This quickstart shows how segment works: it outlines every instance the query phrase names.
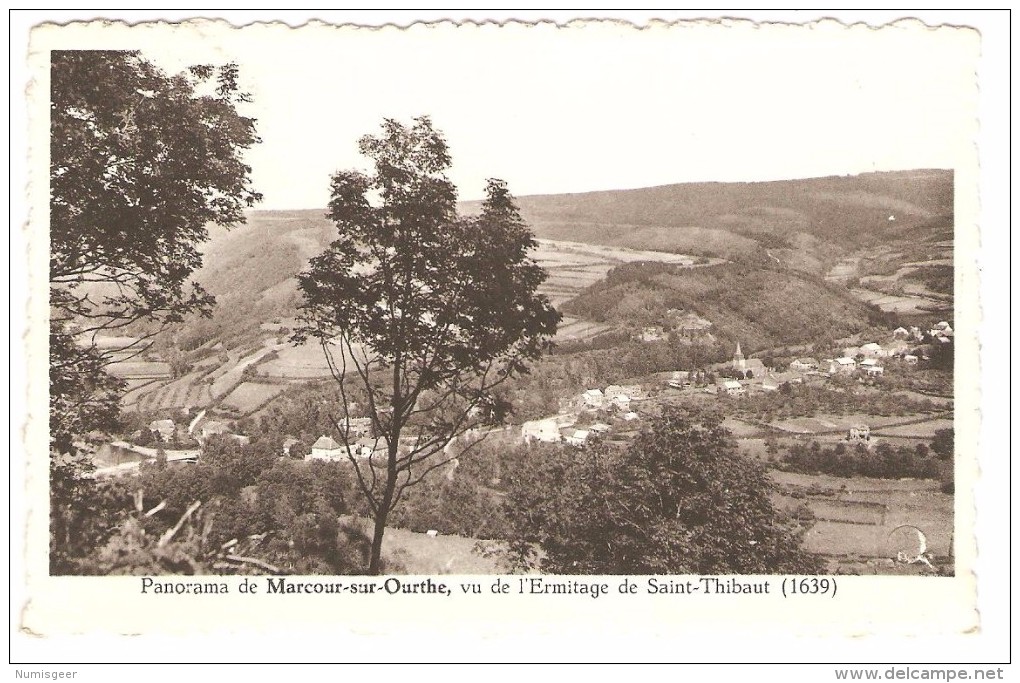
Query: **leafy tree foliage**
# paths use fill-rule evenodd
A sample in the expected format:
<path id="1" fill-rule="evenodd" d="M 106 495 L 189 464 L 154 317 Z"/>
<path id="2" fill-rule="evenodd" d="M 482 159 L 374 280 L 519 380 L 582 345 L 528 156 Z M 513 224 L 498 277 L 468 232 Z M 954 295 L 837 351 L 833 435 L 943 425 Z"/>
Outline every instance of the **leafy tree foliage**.
<path id="1" fill-rule="evenodd" d="M 506 508 L 514 530 L 511 547 L 520 566 L 535 566 L 556 573 L 703 573 L 762 573 L 811 572 L 818 568 L 814 557 L 800 550 L 801 528 L 774 507 L 770 497 L 775 487 L 760 464 L 739 454 L 733 435 L 721 426 L 720 415 L 695 409 L 668 408 L 624 450 L 601 444 L 580 453 L 552 449 L 522 465 L 513 475 Z M 534 551 L 536 543 L 546 556 L 536 561 Z"/>
<path id="2" fill-rule="evenodd" d="M 168 75 L 134 51 L 55 51 L 51 54 L 50 237 L 50 428 L 52 453 L 54 544 L 64 543 L 71 534 L 64 522 L 77 516 L 68 509 L 89 496 L 81 490 L 89 487 L 82 458 L 73 457 L 76 443 L 92 431 L 109 432 L 116 428 L 118 396 L 123 384 L 103 372 L 110 359 L 94 342 L 101 333 L 118 333 L 141 321 L 156 329 L 191 312 L 208 313 L 213 299 L 188 279 L 202 262 L 196 245 L 207 238 L 207 224 L 229 225 L 244 221 L 242 210 L 261 198 L 250 186 L 250 168 L 243 163 L 242 153 L 258 141 L 253 120 L 238 114 L 237 105 L 248 98 L 238 90 L 238 67 L 196 66 L 179 75 Z"/>
<path id="3" fill-rule="evenodd" d="M 546 275 L 528 254 L 536 246 L 503 181 L 489 180 L 480 217 L 457 217 L 455 188 L 444 174 L 451 162 L 446 142 L 427 117 L 420 117 L 410 126 L 386 119 L 380 137 L 366 136 L 359 141 L 360 151 L 374 162 L 374 174 L 343 170 L 333 176 L 329 218 L 338 225 L 340 237 L 299 276 L 306 325 L 296 338 L 319 338 L 342 394 L 346 394 L 344 375 L 350 371 L 364 388 L 373 427 L 386 456 L 358 461 L 350 448 L 350 417 L 345 409 L 337 410 L 338 429 L 375 522 L 370 572 L 377 574 L 386 519 L 407 490 L 454 457 L 445 449 L 452 440 L 479 421 L 498 419 L 507 407 L 496 400 L 494 389 L 521 372 L 547 348 L 559 317 L 546 299 L 535 292 Z"/>

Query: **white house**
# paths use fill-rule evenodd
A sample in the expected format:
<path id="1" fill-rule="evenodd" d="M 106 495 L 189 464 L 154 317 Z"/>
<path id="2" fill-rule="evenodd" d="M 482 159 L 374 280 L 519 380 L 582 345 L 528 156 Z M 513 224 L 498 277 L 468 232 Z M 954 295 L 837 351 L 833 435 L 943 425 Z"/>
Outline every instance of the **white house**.
<path id="1" fill-rule="evenodd" d="M 305 460 L 313 460 L 336 461 L 346 457 L 346 449 L 329 436 L 323 435 L 312 445 L 311 452 L 305 456 Z"/>
<path id="2" fill-rule="evenodd" d="M 907 354 L 903 356 L 903 360 L 908 364 L 912 365 L 916 365 L 919 360 L 918 356 L 911 354 Z"/>
<path id="3" fill-rule="evenodd" d="M 605 402 L 605 397 L 602 391 L 596 388 L 597 389 L 589 389 L 582 394 L 582 403 L 587 406 L 595 408 L 601 408 Z"/>
<path id="4" fill-rule="evenodd" d="M 897 328 L 893 332 L 893 338 L 900 340 L 906 340 L 910 336 L 910 332 L 902 326 Z"/>
<path id="5" fill-rule="evenodd" d="M 555 418 L 546 418 L 525 422 L 522 426 L 522 437 L 526 442 L 535 441 L 551 442 L 552 443 L 559 442 L 561 438 L 560 426 Z"/>
<path id="6" fill-rule="evenodd" d="M 728 395 L 739 395 L 745 393 L 744 389 L 740 382 L 735 380 L 726 380 L 723 385 L 725 390 Z"/>
<path id="7" fill-rule="evenodd" d="M 623 419 L 626 421 L 633 421 L 639 419 L 639 415 L 635 412 L 629 412 L 623 415 Z"/>

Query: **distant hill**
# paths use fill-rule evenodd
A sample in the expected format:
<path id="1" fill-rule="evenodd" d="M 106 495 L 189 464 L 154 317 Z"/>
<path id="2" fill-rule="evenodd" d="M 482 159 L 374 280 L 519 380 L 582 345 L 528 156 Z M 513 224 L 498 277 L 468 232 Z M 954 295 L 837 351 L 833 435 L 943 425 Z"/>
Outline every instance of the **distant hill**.
<path id="1" fill-rule="evenodd" d="M 867 247 L 910 240 L 952 237 L 952 211 L 953 173 L 942 169 L 861 174 L 857 176 L 751 183 L 691 183 L 640 189 L 523 197 L 518 198 L 524 216 L 538 238 L 738 259 L 749 266 L 777 265 L 821 276 L 843 256 Z M 215 339 L 230 344 L 255 333 L 260 323 L 294 316 L 299 300 L 295 276 L 335 237 L 336 229 L 325 217 L 325 209 L 251 212 L 247 223 L 229 230 L 215 228 L 202 248 L 205 263 L 194 279 L 216 296 L 218 304 L 212 319 L 188 320 L 173 343 L 186 350 Z M 479 202 L 461 202 L 462 213 L 478 212 Z"/>
<path id="2" fill-rule="evenodd" d="M 764 248 L 782 259 L 787 266 L 820 274 L 832 259 L 855 249 L 913 236 L 941 218 L 943 223 L 953 212 L 953 172 L 949 170 L 914 170 L 809 179 L 746 183 L 687 183 L 639 189 L 518 197 L 522 213 L 537 237 L 733 258 Z M 462 202 L 464 212 L 479 211 L 479 202 Z"/>
<path id="3" fill-rule="evenodd" d="M 728 341 L 740 341 L 745 349 L 752 350 L 793 344 L 831 341 L 860 332 L 883 321 L 880 314 L 860 301 L 844 288 L 830 284 L 815 276 L 765 265 L 734 263 L 700 269 L 686 269 L 660 263 L 631 263 L 618 266 L 605 279 L 590 286 L 562 307 L 566 314 L 600 322 L 608 321 L 633 327 L 658 322 L 670 308 L 693 312 L 713 322 L 712 335 Z"/>

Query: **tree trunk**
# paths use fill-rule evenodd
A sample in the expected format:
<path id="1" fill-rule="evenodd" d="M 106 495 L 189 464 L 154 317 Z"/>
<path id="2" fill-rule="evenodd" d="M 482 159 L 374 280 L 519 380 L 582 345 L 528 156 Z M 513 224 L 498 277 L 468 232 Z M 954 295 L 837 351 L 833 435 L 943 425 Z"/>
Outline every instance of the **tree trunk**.
<path id="1" fill-rule="evenodd" d="M 397 456 L 395 440 L 388 457 L 387 479 L 385 488 L 374 519 L 375 524 L 369 570 L 369 575 L 379 575 L 381 570 L 381 557 L 382 543 L 386 524 L 392 503 L 397 481 L 396 460 Z"/>
<path id="2" fill-rule="evenodd" d="M 375 516 L 374 532 L 371 553 L 370 563 L 368 573 L 371 575 L 379 575 L 381 568 L 381 551 L 386 521 L 388 515 L 384 508 L 380 508 L 379 512 Z"/>

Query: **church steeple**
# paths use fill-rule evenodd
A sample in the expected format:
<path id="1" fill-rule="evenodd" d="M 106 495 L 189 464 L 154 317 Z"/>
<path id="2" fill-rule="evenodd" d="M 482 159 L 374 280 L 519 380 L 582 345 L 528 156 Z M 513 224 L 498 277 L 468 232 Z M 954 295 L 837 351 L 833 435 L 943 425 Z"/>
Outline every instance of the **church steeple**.
<path id="1" fill-rule="evenodd" d="M 739 341 L 738 341 L 736 346 L 736 350 L 733 359 L 733 369 L 742 371 L 745 370 L 745 359 L 743 354 L 742 354 Z"/>

